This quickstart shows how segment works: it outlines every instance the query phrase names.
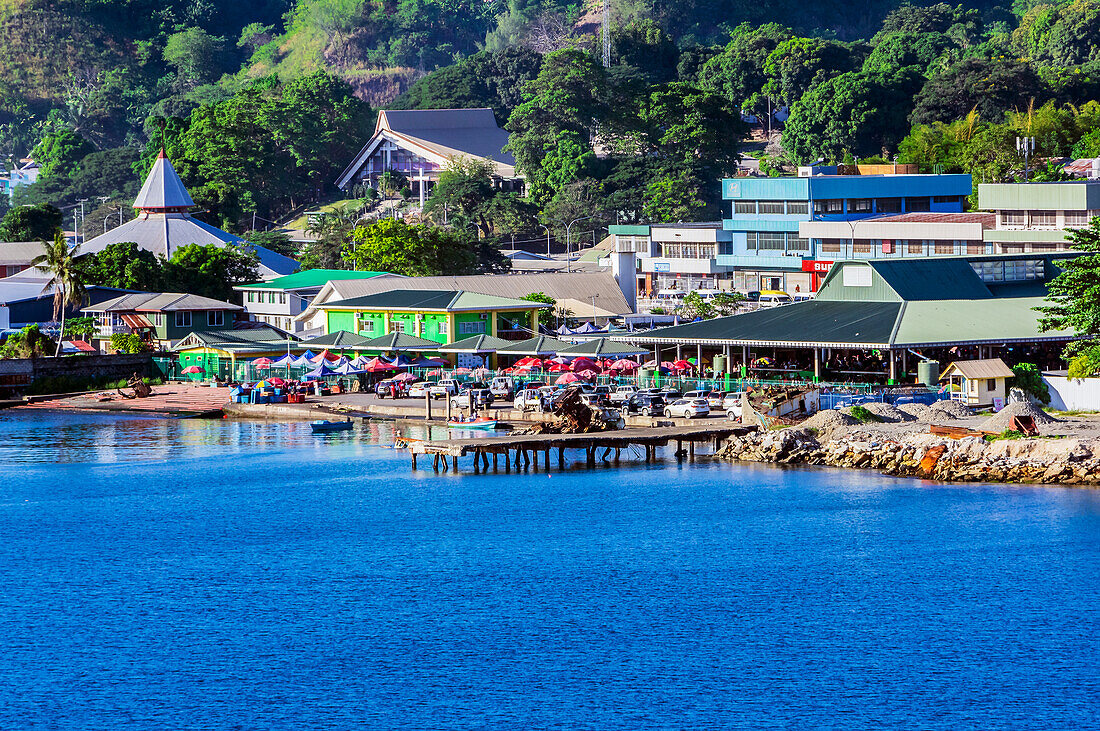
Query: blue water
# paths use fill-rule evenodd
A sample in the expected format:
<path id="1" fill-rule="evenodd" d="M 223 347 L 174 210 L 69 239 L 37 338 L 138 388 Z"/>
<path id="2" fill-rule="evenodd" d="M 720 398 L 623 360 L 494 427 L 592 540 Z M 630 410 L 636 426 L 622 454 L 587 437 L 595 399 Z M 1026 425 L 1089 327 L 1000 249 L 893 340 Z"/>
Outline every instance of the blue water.
<path id="1" fill-rule="evenodd" d="M 307 425 L 133 419 L 0 413 L 0 726 L 6 729 L 183 728 L 209 729 L 484 728 L 885 728 L 1080 729 L 1100 727 L 1100 492 L 1046 487 L 937 485 L 852 472 L 664 462 L 660 465 L 500 476 L 411 474 L 407 454 L 378 446 L 392 442 L 391 426 L 365 425 L 352 434 L 313 438 Z"/>

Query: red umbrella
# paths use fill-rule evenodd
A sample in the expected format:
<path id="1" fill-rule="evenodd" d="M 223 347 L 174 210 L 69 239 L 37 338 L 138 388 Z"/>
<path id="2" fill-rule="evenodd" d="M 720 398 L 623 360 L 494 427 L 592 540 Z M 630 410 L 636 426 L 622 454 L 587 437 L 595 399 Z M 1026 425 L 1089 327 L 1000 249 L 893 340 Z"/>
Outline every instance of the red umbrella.
<path id="1" fill-rule="evenodd" d="M 680 359 L 682 360 L 675 361 L 671 366 L 673 369 L 680 370 L 690 370 L 694 368 L 694 364 L 686 360 Z"/>
<path id="2" fill-rule="evenodd" d="M 184 368 L 180 373 L 187 374 L 197 374 L 204 373 L 204 369 L 199 366 L 193 365 Z"/>
<path id="3" fill-rule="evenodd" d="M 567 364 L 556 363 L 547 368 L 548 372 L 553 373 L 558 373 L 567 372 L 570 370 Z"/>
<path id="4" fill-rule="evenodd" d="M 595 370 L 586 369 L 578 372 L 577 373 L 578 376 L 584 379 L 590 380 L 595 378 L 598 374 Z"/>
<path id="5" fill-rule="evenodd" d="M 459 374 L 469 374 L 471 371 L 471 369 L 467 367 L 461 367 L 455 369 L 452 373 Z"/>
<path id="6" fill-rule="evenodd" d="M 591 359 L 584 357 L 579 357 L 572 361 L 570 368 L 575 372 L 582 370 L 599 370 L 599 366 Z"/>
<path id="7" fill-rule="evenodd" d="M 509 368 L 505 368 L 500 370 L 500 373 L 509 374 L 514 373 L 515 369 L 510 367 Z"/>
<path id="8" fill-rule="evenodd" d="M 252 361 L 252 366 L 259 368 L 268 368 L 272 365 L 273 361 L 269 358 L 265 357 L 260 357 Z"/>
<path id="9" fill-rule="evenodd" d="M 581 380 L 577 373 L 567 372 L 555 379 L 555 385 L 566 385 Z"/>
<path id="10" fill-rule="evenodd" d="M 267 382 L 272 385 L 281 387 L 286 385 L 286 381 L 284 379 L 277 377 L 272 377 L 267 379 Z"/>
<path id="11" fill-rule="evenodd" d="M 515 367 L 541 367 L 543 364 L 542 360 L 534 356 L 530 356 L 523 358 L 515 363 Z"/>

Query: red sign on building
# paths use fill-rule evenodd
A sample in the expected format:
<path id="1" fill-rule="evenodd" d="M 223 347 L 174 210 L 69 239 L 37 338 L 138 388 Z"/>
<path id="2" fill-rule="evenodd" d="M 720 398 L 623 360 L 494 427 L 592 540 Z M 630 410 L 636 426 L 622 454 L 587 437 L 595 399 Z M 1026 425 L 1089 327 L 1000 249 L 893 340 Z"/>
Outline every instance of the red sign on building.
<path id="1" fill-rule="evenodd" d="M 806 272 L 810 272 L 818 274 L 827 274 L 833 263 L 832 261 L 825 261 L 802 259 L 802 271 Z"/>

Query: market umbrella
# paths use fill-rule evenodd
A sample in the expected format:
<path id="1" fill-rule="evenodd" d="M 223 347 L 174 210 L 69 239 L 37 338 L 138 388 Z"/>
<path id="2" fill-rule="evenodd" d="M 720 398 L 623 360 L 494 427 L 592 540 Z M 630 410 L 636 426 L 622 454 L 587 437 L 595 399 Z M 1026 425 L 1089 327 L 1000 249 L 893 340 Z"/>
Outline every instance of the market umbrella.
<path id="1" fill-rule="evenodd" d="M 284 379 L 277 377 L 272 377 L 267 379 L 267 382 L 272 385 L 277 387 L 281 387 L 286 385 L 286 381 Z"/>
<path id="2" fill-rule="evenodd" d="M 397 366 L 396 366 L 376 357 L 369 360 L 364 364 L 359 367 L 364 371 L 373 373 L 376 372 L 397 370 Z"/>
<path id="3" fill-rule="evenodd" d="M 614 370 L 627 371 L 635 370 L 640 367 L 638 363 L 629 359 L 620 359 L 615 361 L 611 364 L 610 368 Z"/>
<path id="4" fill-rule="evenodd" d="M 195 365 L 191 365 L 184 368 L 180 373 L 187 374 L 199 374 L 205 372 L 203 368 Z"/>
<path id="5" fill-rule="evenodd" d="M 471 369 L 467 367 L 461 367 L 455 369 L 452 373 L 459 374 L 467 374 L 471 373 Z"/>
<path id="6" fill-rule="evenodd" d="M 259 380 L 254 384 L 253 388 L 257 390 L 262 390 L 269 387 L 269 382 L 265 380 Z"/>
<path id="7" fill-rule="evenodd" d="M 350 361 L 344 361 L 346 362 L 334 369 L 335 373 L 342 375 L 352 375 L 362 373 L 364 370 L 358 369 L 351 365 Z"/>
<path id="8" fill-rule="evenodd" d="M 690 370 L 694 368 L 694 364 L 686 360 L 681 359 L 676 361 L 672 364 L 672 368 L 678 370 Z"/>
<path id="9" fill-rule="evenodd" d="M 404 372 L 395 376 L 394 376 L 393 380 L 399 382 L 414 382 L 418 380 L 416 376 L 408 372 Z"/>
<path id="10" fill-rule="evenodd" d="M 273 365 L 273 361 L 269 358 L 265 357 L 261 357 L 255 359 L 251 361 L 252 365 L 257 368 L 269 368 Z"/>
<path id="11" fill-rule="evenodd" d="M 294 366 L 298 357 L 287 354 L 274 361 L 270 362 L 272 366 L 281 367 L 285 367 Z"/>
<path id="12" fill-rule="evenodd" d="M 582 370 L 598 370 L 599 366 L 591 359 L 583 357 L 575 358 L 570 365 L 570 368 L 575 372 Z"/>
<path id="13" fill-rule="evenodd" d="M 514 364 L 516 367 L 540 367 L 543 365 L 543 361 L 537 357 L 533 356 L 529 356 L 521 359 Z"/>
<path id="14" fill-rule="evenodd" d="M 567 372 L 558 377 L 555 381 L 555 385 L 564 385 L 576 382 L 582 379 L 575 373 L 571 372 Z"/>
<path id="15" fill-rule="evenodd" d="M 548 372 L 553 373 L 558 373 L 567 372 L 570 370 L 568 365 L 563 363 L 556 363 L 549 367 Z"/>
<path id="16" fill-rule="evenodd" d="M 585 369 L 576 373 L 581 378 L 588 380 L 594 379 L 598 374 L 596 371 L 589 369 Z"/>
<path id="17" fill-rule="evenodd" d="M 307 349 L 300 357 L 309 360 L 311 363 L 316 356 L 311 350 Z"/>

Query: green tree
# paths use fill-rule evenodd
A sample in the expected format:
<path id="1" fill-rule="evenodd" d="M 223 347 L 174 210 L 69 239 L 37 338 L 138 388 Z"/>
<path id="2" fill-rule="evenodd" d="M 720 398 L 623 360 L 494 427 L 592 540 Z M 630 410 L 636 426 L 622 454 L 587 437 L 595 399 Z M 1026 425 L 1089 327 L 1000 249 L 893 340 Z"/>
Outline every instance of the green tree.
<path id="1" fill-rule="evenodd" d="M 165 61 L 177 70 L 182 87 L 188 89 L 205 84 L 213 83 L 226 70 L 228 59 L 226 52 L 224 38 L 213 36 L 199 27 L 191 27 L 169 35 L 165 43 L 163 54 Z"/>
<path id="2" fill-rule="evenodd" d="M 140 336 L 132 333 L 116 333 L 111 335 L 110 341 L 112 350 L 117 353 L 126 354 L 136 354 L 151 351 L 151 344 L 142 339 Z"/>
<path id="3" fill-rule="evenodd" d="M 31 263 L 34 268 L 49 277 L 43 291 L 53 291 L 53 320 L 61 323 L 54 356 L 60 356 L 61 343 L 64 339 L 65 329 L 64 310 L 69 307 L 77 308 L 82 304 L 85 294 L 81 270 L 77 263 L 75 250 L 71 249 L 61 233 L 57 232 L 52 241 L 44 242 L 45 252 L 34 258 Z"/>
<path id="4" fill-rule="evenodd" d="M 87 283 L 106 287 L 156 292 L 165 290 L 165 275 L 163 262 L 155 255 L 131 242 L 111 243 L 99 252 L 82 257 L 80 263 Z"/>
<path id="5" fill-rule="evenodd" d="M 164 266 L 165 283 L 167 291 L 186 292 L 229 302 L 234 296 L 234 286 L 258 281 L 258 257 L 255 252 L 230 245 L 223 246 L 190 244 L 176 249 L 171 258 Z"/>
<path id="6" fill-rule="evenodd" d="M 95 148 L 79 134 L 69 129 L 64 129 L 49 133 L 37 144 L 31 154 L 32 158 L 38 163 L 40 176 L 47 178 L 59 174 L 69 175 L 80 161 L 87 155 L 94 152 Z"/>
<path id="7" fill-rule="evenodd" d="M 541 292 L 533 292 L 519 298 L 528 301 L 550 305 L 551 307 L 555 307 L 557 303 L 556 299 L 540 291 Z"/>
<path id="8" fill-rule="evenodd" d="M 1062 271 L 1049 282 L 1047 300 L 1050 304 L 1036 308 L 1042 315 L 1039 322 L 1042 331 L 1071 330 L 1079 340 L 1071 343 L 1066 352 L 1068 358 L 1085 346 L 1094 347 L 1100 345 L 1100 216 L 1092 219 L 1086 228 L 1070 230 L 1066 237 L 1071 249 L 1083 255 L 1059 261 Z"/>
<path id="9" fill-rule="evenodd" d="M 20 242 L 44 240 L 52 240 L 61 232 L 63 219 L 61 211 L 50 204 L 43 204 L 34 206 L 21 206 L 10 210 L 0 222 L 0 240 L 11 242 Z"/>
<path id="10" fill-rule="evenodd" d="M 794 37 L 781 42 L 766 58 L 764 68 L 766 82 L 762 90 L 774 99 L 790 104 L 802 97 L 814 83 L 819 83 L 836 75 L 856 70 L 861 59 L 853 54 L 853 49 L 847 44 L 826 39 Z"/>
<path id="11" fill-rule="evenodd" d="M 38 323 L 24 327 L 20 332 L 10 335 L 0 348 L 0 359 L 16 359 L 45 357 L 52 352 L 56 352 L 58 345 L 50 338 L 40 331 Z"/>
<path id="12" fill-rule="evenodd" d="M 722 51 L 705 62 L 700 73 L 701 80 L 707 89 L 720 93 L 738 109 L 751 107 L 750 99 L 761 92 L 768 80 L 765 68 L 769 56 L 780 44 L 794 36 L 790 29 L 776 23 L 769 23 L 756 28 L 743 24 L 736 28 L 731 39 Z"/>
<path id="13" fill-rule="evenodd" d="M 925 124 L 937 121 L 950 121 L 964 116 L 973 108 L 982 117 L 988 119 L 1002 119 L 1006 112 L 1014 108 L 1026 108 L 1030 100 L 1043 93 L 1042 84 L 1035 72 L 1024 63 L 1003 59 L 990 60 L 979 58 L 968 58 L 944 71 L 933 75 L 914 98 L 914 108 L 909 120 L 915 124 Z"/>
<path id="14" fill-rule="evenodd" d="M 1049 404 L 1051 400 L 1049 390 L 1042 378 L 1042 371 L 1033 363 L 1020 363 L 1012 367 L 1014 375 L 1011 385 L 1038 399 L 1045 404 Z"/>
<path id="15" fill-rule="evenodd" d="M 650 91 L 639 116 L 645 125 L 648 148 L 645 152 L 672 160 L 685 162 L 698 169 L 705 178 L 715 179 L 734 174 L 739 158 L 739 142 L 748 130 L 737 109 L 721 96 L 681 83 L 672 83 Z"/>
<path id="16" fill-rule="evenodd" d="M 259 246 L 291 258 L 297 258 L 299 254 L 298 245 L 292 241 L 288 233 L 283 230 L 260 231 L 256 230 L 248 232 L 244 237 L 249 243 Z"/>
<path id="17" fill-rule="evenodd" d="M 71 337 L 87 340 L 94 336 L 97 330 L 96 322 L 94 317 L 79 317 L 77 318 L 66 318 L 64 324 L 64 331 L 68 333 Z"/>
<path id="18" fill-rule="evenodd" d="M 353 233 L 351 249 L 345 253 L 345 259 L 357 269 L 388 272 L 408 276 L 422 276 L 471 274 L 477 272 L 480 264 L 478 247 L 462 234 L 427 225 L 411 225 L 394 219 L 383 219 L 357 229 Z"/>
<path id="19" fill-rule="evenodd" d="M 699 295 L 698 291 L 693 290 L 685 296 L 683 301 L 680 306 L 680 312 L 681 316 L 692 319 L 710 319 L 714 317 L 716 313 L 715 309 L 711 304 L 707 302 Z"/>

